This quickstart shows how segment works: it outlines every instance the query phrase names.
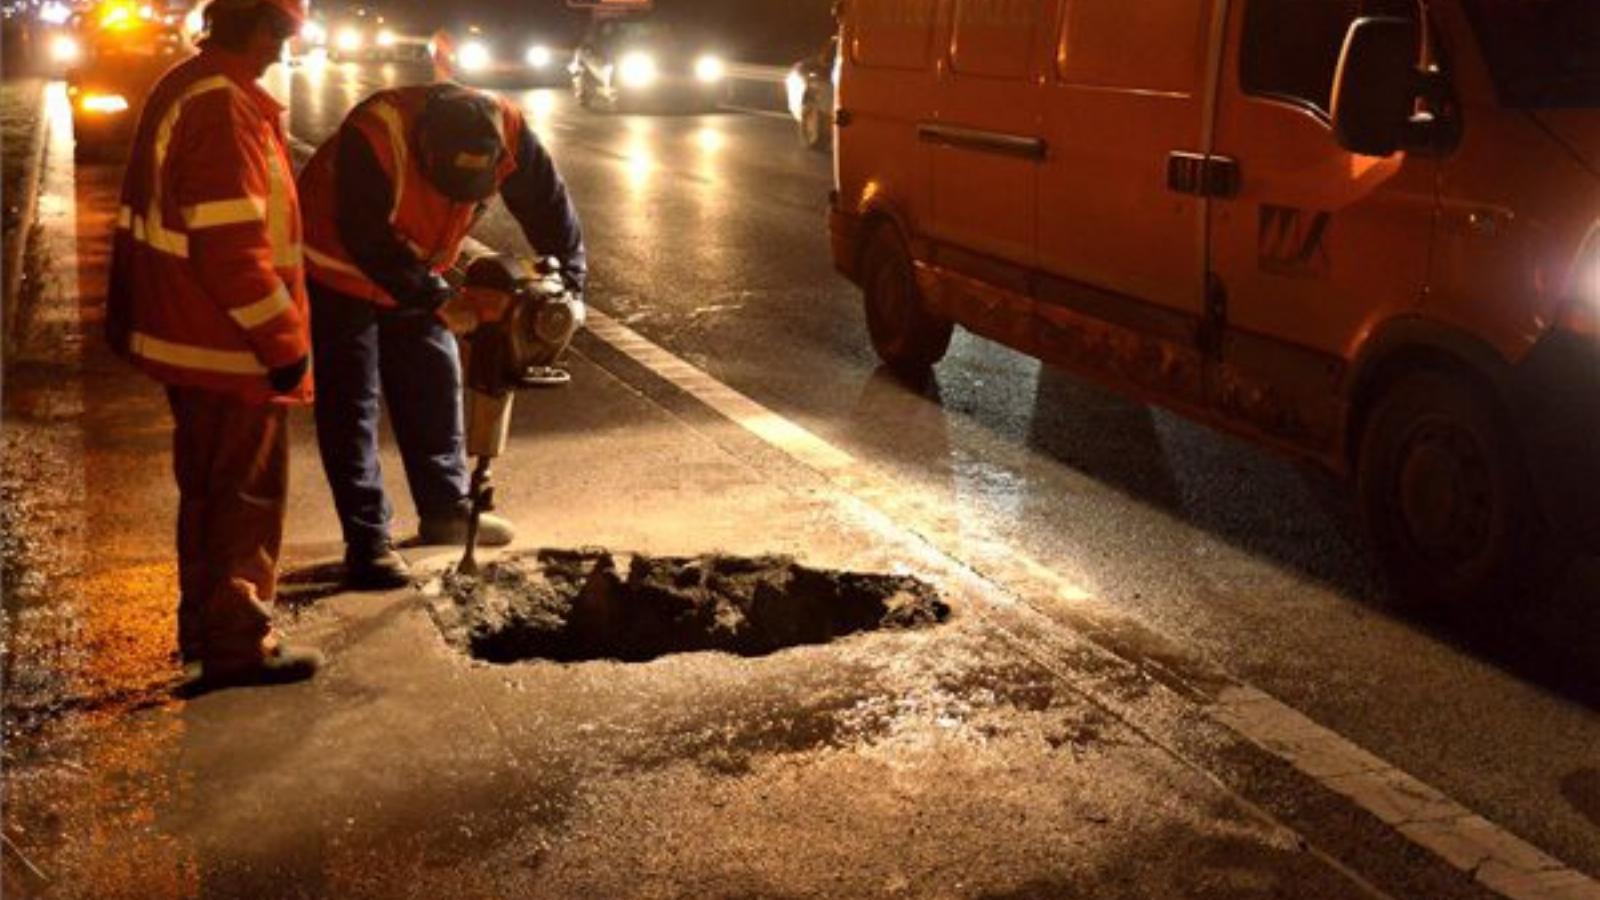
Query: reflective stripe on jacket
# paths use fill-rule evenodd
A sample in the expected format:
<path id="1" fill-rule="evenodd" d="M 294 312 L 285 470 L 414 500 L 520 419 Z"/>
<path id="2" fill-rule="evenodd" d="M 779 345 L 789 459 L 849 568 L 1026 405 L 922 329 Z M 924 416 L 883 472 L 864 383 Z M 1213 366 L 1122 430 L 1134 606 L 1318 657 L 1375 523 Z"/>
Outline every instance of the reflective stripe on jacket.
<path id="1" fill-rule="evenodd" d="M 286 398 L 275 394 L 267 381 L 268 370 L 294 363 L 309 354 L 310 340 L 297 193 L 282 124 L 282 107 L 256 83 L 247 63 L 231 54 L 210 48 L 171 69 L 155 87 L 140 120 L 123 185 L 108 295 L 107 330 L 115 349 L 160 382 L 233 393 L 254 402 L 280 399 L 310 401 L 310 378 Z"/>
<path id="2" fill-rule="evenodd" d="M 305 223 L 308 278 L 339 292 L 388 307 L 397 305 L 391 294 L 361 270 L 346 249 L 339 227 L 338 163 L 341 141 L 364 138 L 391 190 L 388 220 L 391 230 L 413 257 L 433 273 L 442 274 L 455 264 L 464 241 L 483 205 L 459 202 L 446 197 L 428 181 L 418 159 L 415 138 L 416 124 L 434 87 L 425 85 L 380 91 L 352 111 L 340 131 L 321 146 L 300 176 L 300 188 L 306 204 Z M 501 184 L 517 169 L 515 142 L 525 129 L 521 113 L 511 104 L 496 97 L 501 113 L 499 124 L 503 152 L 496 171 Z"/>

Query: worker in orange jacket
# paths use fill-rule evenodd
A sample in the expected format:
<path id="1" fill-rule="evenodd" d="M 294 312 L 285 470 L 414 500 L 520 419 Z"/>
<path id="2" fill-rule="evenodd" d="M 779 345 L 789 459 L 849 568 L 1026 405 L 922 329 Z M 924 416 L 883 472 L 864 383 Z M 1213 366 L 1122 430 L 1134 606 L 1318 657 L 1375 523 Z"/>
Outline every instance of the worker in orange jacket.
<path id="1" fill-rule="evenodd" d="M 198 55 L 172 68 L 154 88 L 140 119 L 123 187 L 108 296 L 107 331 L 113 348 L 165 387 L 175 424 L 174 467 L 179 489 L 179 649 L 185 664 L 197 663 L 200 682 L 211 686 L 287 682 L 311 677 L 321 663 L 318 653 L 284 644 L 272 629 L 270 612 L 285 521 L 288 468 L 287 411 L 311 400 L 309 315 L 303 268 L 299 209 L 280 105 L 257 83 L 304 20 L 299 0 L 214 0 L 206 9 L 207 32 Z"/>
<path id="2" fill-rule="evenodd" d="M 380 399 L 386 401 L 425 544 L 464 542 L 470 506 L 463 429 L 462 376 L 455 338 L 481 317 L 493 317 L 508 298 L 455 288 L 444 276 L 456 262 L 468 233 L 497 193 L 538 255 L 559 259 L 570 289 L 581 291 L 586 273 L 584 242 L 578 217 L 553 160 L 512 102 L 455 84 L 441 83 L 382 90 L 351 111 L 338 133 L 320 147 L 299 177 L 305 202 L 306 250 L 319 395 L 316 412 L 319 447 L 346 541 L 346 585 L 359 590 L 386 590 L 408 584 L 408 566 L 390 542 L 390 511 L 377 451 Z M 484 514 L 476 538 L 485 546 L 505 545 L 515 536 L 510 521 Z"/>

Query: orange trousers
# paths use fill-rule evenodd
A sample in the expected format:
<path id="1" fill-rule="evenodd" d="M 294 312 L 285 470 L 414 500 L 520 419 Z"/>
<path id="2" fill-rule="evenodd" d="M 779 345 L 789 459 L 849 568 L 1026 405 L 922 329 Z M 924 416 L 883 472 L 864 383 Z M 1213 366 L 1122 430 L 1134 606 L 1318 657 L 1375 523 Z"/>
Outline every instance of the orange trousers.
<path id="1" fill-rule="evenodd" d="M 180 495 L 177 536 L 180 580 L 179 647 L 184 660 L 220 663 L 248 661 L 259 657 L 261 642 L 271 631 L 270 605 L 274 600 L 286 513 L 288 474 L 287 407 L 279 404 L 252 404 L 225 393 L 186 387 L 168 387 L 168 397 L 175 423 L 173 464 Z"/>

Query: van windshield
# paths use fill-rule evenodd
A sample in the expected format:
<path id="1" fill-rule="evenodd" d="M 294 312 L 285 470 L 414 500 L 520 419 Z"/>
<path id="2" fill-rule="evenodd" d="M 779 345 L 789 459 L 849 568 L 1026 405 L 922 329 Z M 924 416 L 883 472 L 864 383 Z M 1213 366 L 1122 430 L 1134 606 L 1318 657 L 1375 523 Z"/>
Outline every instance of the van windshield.
<path id="1" fill-rule="evenodd" d="M 1492 69 L 1502 101 L 1517 108 L 1600 108 L 1600 3 L 1595 0 L 1468 0 L 1468 8 Z"/>

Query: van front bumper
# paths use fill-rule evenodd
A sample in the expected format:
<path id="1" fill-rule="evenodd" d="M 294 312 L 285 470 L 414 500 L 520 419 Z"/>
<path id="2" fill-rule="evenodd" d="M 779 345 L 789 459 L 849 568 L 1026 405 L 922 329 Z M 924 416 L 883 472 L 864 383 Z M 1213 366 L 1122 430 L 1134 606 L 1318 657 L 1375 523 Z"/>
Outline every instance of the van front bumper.
<path id="1" fill-rule="evenodd" d="M 860 285 L 859 263 L 862 221 L 860 217 L 840 209 L 838 194 L 834 192 L 830 201 L 829 224 L 832 257 L 835 269 L 853 283 Z"/>
<path id="2" fill-rule="evenodd" d="M 1552 332 L 1511 372 L 1511 408 L 1522 437 L 1528 468 L 1548 519 L 1559 536 L 1587 552 L 1600 554 L 1600 341 L 1562 332 Z"/>

